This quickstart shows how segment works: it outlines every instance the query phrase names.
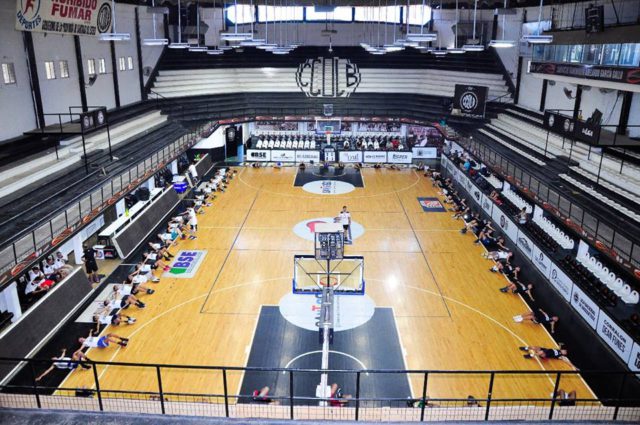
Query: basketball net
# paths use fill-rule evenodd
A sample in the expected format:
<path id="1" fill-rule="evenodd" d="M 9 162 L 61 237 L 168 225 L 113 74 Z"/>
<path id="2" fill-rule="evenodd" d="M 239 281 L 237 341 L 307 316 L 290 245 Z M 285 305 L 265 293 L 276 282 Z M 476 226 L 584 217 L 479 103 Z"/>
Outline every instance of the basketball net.
<path id="1" fill-rule="evenodd" d="M 331 142 L 331 132 L 332 131 L 329 130 L 325 131 L 326 139 L 327 144 L 330 144 Z"/>

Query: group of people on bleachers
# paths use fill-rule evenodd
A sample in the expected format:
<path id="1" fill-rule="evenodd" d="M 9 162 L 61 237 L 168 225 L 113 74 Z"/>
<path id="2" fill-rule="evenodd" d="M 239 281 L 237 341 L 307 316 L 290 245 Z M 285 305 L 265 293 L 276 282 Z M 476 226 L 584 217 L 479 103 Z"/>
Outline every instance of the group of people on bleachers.
<path id="1" fill-rule="evenodd" d="M 24 292 L 28 299 L 32 300 L 48 291 L 57 283 L 63 279 L 73 271 L 73 266 L 68 264 L 68 257 L 58 250 L 54 255 L 49 256 L 39 265 L 33 266 L 27 273 L 27 280 Z"/>
<path id="2" fill-rule="evenodd" d="M 445 198 L 444 203 L 448 205 L 453 213 L 453 219 L 464 220 L 464 227 L 459 231 L 464 234 L 470 231 L 476 236 L 474 243 L 481 245 L 487 250 L 482 253 L 482 257 L 494 262 L 489 272 L 502 274 L 508 283 L 498 290 L 502 292 L 528 297 L 529 301 L 534 303 L 533 284 L 524 282 L 521 275 L 521 268 L 516 265 L 514 251 L 507 247 L 505 238 L 497 233 L 493 227 L 490 219 L 483 219 L 480 211 L 474 211 L 467 202 L 466 198 L 457 191 L 451 179 L 445 178 L 439 172 L 431 172 L 432 184 L 439 188 L 439 194 Z M 549 326 L 549 330 L 553 334 L 559 320 L 557 316 L 548 313 L 541 308 L 535 308 L 531 310 L 512 317 L 516 323 L 528 322 Z M 524 358 L 559 359 L 571 364 L 567 357 L 567 350 L 563 348 L 520 347 L 521 351 L 528 351 Z M 454 162 L 473 179 L 477 180 L 487 171 L 481 170 L 469 155 L 464 153 L 453 157 Z M 498 191 L 493 190 L 490 198 L 501 203 L 506 202 Z M 514 218 L 518 221 L 527 219 L 525 211 L 518 211 Z"/>
<path id="3" fill-rule="evenodd" d="M 114 285 L 111 292 L 106 299 L 98 301 L 99 308 L 92 314 L 96 329 L 91 329 L 88 335 L 78 339 L 80 347 L 73 352 L 71 356 L 67 356 L 66 348 L 61 350 L 61 355 L 52 358 L 52 365 L 35 379 L 39 381 L 55 369 L 74 370 L 78 368 L 91 369 L 90 360 L 85 353 L 90 348 L 103 349 L 115 344 L 125 348 L 128 344 L 130 339 L 113 333 L 100 335 L 100 329 L 109 326 L 132 325 L 136 323 L 136 318 L 127 313 L 132 305 L 143 310 L 147 304 L 140 299 L 143 295 L 152 295 L 155 291 L 148 283 L 159 283 L 161 279 L 153 274 L 157 270 L 167 271 L 171 269 L 168 264 L 174 256 L 170 253 L 169 248 L 177 244 L 178 239 L 186 239 L 188 233 L 190 239 L 195 239 L 197 230 L 197 214 L 203 214 L 205 206 L 210 206 L 216 192 L 224 192 L 227 186 L 236 173 L 234 170 L 218 169 L 210 180 L 201 183 L 198 189 L 194 191 L 194 198 L 184 212 L 172 217 L 167 224 L 167 233 L 158 234 L 156 239 L 147 242 L 147 248 L 133 270 L 122 283 Z"/>

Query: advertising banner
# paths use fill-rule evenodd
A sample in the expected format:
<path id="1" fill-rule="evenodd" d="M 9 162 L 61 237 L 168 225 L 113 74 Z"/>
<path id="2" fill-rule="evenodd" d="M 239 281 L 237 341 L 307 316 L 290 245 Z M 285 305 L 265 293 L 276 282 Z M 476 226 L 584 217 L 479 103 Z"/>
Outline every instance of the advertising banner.
<path id="1" fill-rule="evenodd" d="M 572 64 L 559 64 L 539 62 L 531 62 L 529 68 L 530 72 L 573 77 L 595 79 L 615 82 L 627 84 L 640 84 L 640 68 L 634 67 L 628 68 L 586 65 Z"/>
<path id="2" fill-rule="evenodd" d="M 634 343 L 628 364 L 629 369 L 636 372 L 640 372 L 640 344 L 638 343 Z"/>
<path id="3" fill-rule="evenodd" d="M 573 290 L 571 298 L 571 305 L 589 324 L 594 329 L 596 329 L 600 310 L 598 306 L 590 299 L 588 295 L 583 292 L 577 285 L 573 285 Z"/>
<path id="4" fill-rule="evenodd" d="M 312 161 L 315 163 L 320 163 L 320 152 L 311 150 L 296 150 L 295 153 L 295 162 L 299 163 L 303 162 L 308 163 Z"/>
<path id="5" fill-rule="evenodd" d="M 21 31 L 29 31 L 75 35 L 96 36 L 102 33 L 111 32 L 112 16 L 111 3 L 107 0 L 16 0 L 15 29 Z"/>
<path id="6" fill-rule="evenodd" d="M 364 162 L 367 163 L 386 163 L 387 161 L 387 152 L 383 151 L 365 151 L 364 154 Z"/>
<path id="7" fill-rule="evenodd" d="M 437 158 L 437 148 L 433 147 L 413 147 L 412 150 L 413 158 L 420 159 L 430 159 Z"/>
<path id="8" fill-rule="evenodd" d="M 266 162 L 270 161 L 271 155 L 271 151 L 267 150 L 260 150 L 248 149 L 247 152 L 246 157 L 248 161 L 253 161 Z"/>
<path id="9" fill-rule="evenodd" d="M 411 164 L 413 157 L 412 152 L 403 152 L 389 151 L 387 154 L 387 162 L 392 163 Z"/>
<path id="10" fill-rule="evenodd" d="M 483 209 L 487 214 L 491 216 L 492 215 L 492 211 L 493 203 L 489 197 L 483 194 L 482 200 L 482 204 L 481 204 Z"/>
<path id="11" fill-rule="evenodd" d="M 339 154 L 339 161 L 346 163 L 360 163 L 364 161 L 362 161 L 363 153 L 360 151 L 340 151 Z"/>
<path id="12" fill-rule="evenodd" d="M 508 218 L 506 214 L 502 212 L 499 208 L 495 207 L 492 212 L 492 217 L 494 221 L 499 227 L 502 232 L 513 242 L 517 242 L 518 229 L 514 222 L 509 218 Z"/>
<path id="13" fill-rule="evenodd" d="M 552 261 L 549 280 L 556 289 L 567 301 L 571 301 L 573 283 L 571 279 Z M 595 322 L 593 326 L 595 327 Z"/>
<path id="14" fill-rule="evenodd" d="M 632 348 L 633 342 L 627 333 L 623 331 L 620 327 L 603 312 L 601 311 L 599 315 L 598 324 L 596 330 L 598 334 L 613 351 L 626 363 L 629 361 Z"/>
<path id="15" fill-rule="evenodd" d="M 551 261 L 548 256 L 541 251 L 536 245 L 533 245 L 533 255 L 532 260 L 534 264 L 544 276 L 545 278 L 549 279 L 551 270 Z"/>
<path id="16" fill-rule="evenodd" d="M 529 259 L 533 259 L 533 247 L 534 245 L 530 238 L 521 230 L 519 230 L 516 244 L 522 253 Z"/>
<path id="17" fill-rule="evenodd" d="M 463 115 L 475 118 L 483 118 L 485 114 L 485 108 L 488 92 L 488 87 L 484 86 L 477 86 L 457 84 L 456 83 L 453 102 L 455 109 L 459 109 Z"/>
<path id="18" fill-rule="evenodd" d="M 296 151 L 292 150 L 271 150 L 271 161 L 276 162 L 296 162 Z"/>

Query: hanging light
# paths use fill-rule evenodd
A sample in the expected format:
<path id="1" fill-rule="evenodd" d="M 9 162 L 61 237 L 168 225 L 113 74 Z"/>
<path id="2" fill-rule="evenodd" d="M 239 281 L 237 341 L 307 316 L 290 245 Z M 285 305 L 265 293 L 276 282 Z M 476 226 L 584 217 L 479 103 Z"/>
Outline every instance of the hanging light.
<path id="1" fill-rule="evenodd" d="M 217 48 L 207 50 L 206 53 L 210 55 L 221 55 L 225 52 L 223 50 L 219 49 L 216 47 Z"/>
<path id="2" fill-rule="evenodd" d="M 490 47 L 499 48 L 510 48 L 515 46 L 516 42 L 512 40 L 505 40 L 506 9 L 507 5 L 507 0 L 504 0 L 503 10 L 502 29 L 502 39 L 498 40 L 492 40 L 488 43 Z"/>
<path id="3" fill-rule="evenodd" d="M 424 0 L 422 1 L 421 18 L 420 33 L 410 33 L 409 20 L 409 14 L 410 6 L 408 0 L 407 15 L 407 33 L 405 38 L 409 42 L 421 43 L 424 42 L 434 42 L 437 38 L 437 33 L 424 33 L 424 13 L 426 5 Z M 416 46 L 410 46 L 413 47 L 418 47 Z"/>
<path id="4" fill-rule="evenodd" d="M 156 31 L 156 16 L 155 12 L 152 12 L 153 32 L 153 38 L 143 39 L 143 45 L 150 46 L 163 46 L 168 44 L 168 39 L 164 38 L 157 38 Z M 155 9 L 155 0 L 152 0 L 152 9 Z"/>
<path id="5" fill-rule="evenodd" d="M 237 0 L 235 0 L 234 5 L 235 15 L 234 32 L 225 32 L 220 34 L 220 39 L 226 41 L 241 41 L 245 40 L 252 39 L 253 35 L 252 33 L 238 33 L 238 21 L 237 4 Z"/>
<path id="6" fill-rule="evenodd" d="M 108 33 L 103 33 L 99 35 L 99 40 L 104 41 L 126 41 L 130 40 L 130 33 L 117 33 L 116 26 L 116 19 L 115 0 L 112 0 L 111 5 L 112 23 L 112 31 Z"/>
<path id="7" fill-rule="evenodd" d="M 196 4 L 196 9 L 197 13 L 196 17 L 197 21 L 196 23 L 197 45 L 195 46 L 190 46 L 188 50 L 191 52 L 207 52 L 208 48 L 205 46 L 200 46 L 200 28 L 199 5 L 199 1 L 197 1 Z"/>
<path id="8" fill-rule="evenodd" d="M 185 49 L 189 47 L 188 43 L 183 43 L 181 38 L 182 34 L 181 19 L 181 0 L 178 0 L 178 41 L 177 43 L 173 42 L 168 45 L 168 48 L 175 49 Z"/>
<path id="9" fill-rule="evenodd" d="M 474 0 L 474 8 L 473 31 L 472 40 L 467 40 L 467 44 L 463 45 L 463 50 L 467 52 L 476 52 L 483 51 L 484 47 L 476 38 L 476 28 L 477 8 L 477 4 L 478 0 Z"/>
<path id="10" fill-rule="evenodd" d="M 430 52 L 435 56 L 439 56 L 438 57 L 442 56 L 446 56 L 449 50 L 445 50 L 435 49 Z"/>
<path id="11" fill-rule="evenodd" d="M 543 9 L 543 1 L 545 0 L 540 0 L 539 11 L 538 27 L 537 34 L 527 35 L 523 36 L 521 40 L 530 44 L 550 44 L 553 40 L 553 35 L 545 35 L 541 34 L 542 32 L 541 25 L 541 21 Z"/>

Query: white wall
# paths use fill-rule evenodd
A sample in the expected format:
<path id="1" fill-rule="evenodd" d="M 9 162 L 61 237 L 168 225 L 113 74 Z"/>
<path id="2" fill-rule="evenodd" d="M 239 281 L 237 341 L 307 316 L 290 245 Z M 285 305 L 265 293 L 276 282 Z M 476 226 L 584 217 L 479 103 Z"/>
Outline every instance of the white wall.
<path id="1" fill-rule="evenodd" d="M 109 109 L 115 107 L 115 98 L 113 89 L 113 85 L 111 56 L 109 42 L 100 41 L 97 37 L 80 37 L 85 82 L 88 84 L 89 76 L 87 64 L 87 60 L 93 58 L 96 65 L 96 72 L 98 72 L 98 63 L 101 58 L 105 58 L 106 74 L 99 74 L 94 84 L 86 87 L 87 102 L 89 106 L 105 106 Z M 135 43 L 135 37 L 133 40 L 125 43 Z M 119 27 L 117 31 L 122 31 Z"/>
<path id="2" fill-rule="evenodd" d="M 16 8 L 15 1 L 4 0 L 0 2 L 0 63 L 14 63 L 16 75 L 16 84 L 4 85 L 0 77 L 0 117 L 2 117 L 0 128 L 0 140 L 12 138 L 20 135 L 23 131 L 35 128 L 37 124 L 35 115 L 28 70 L 27 57 L 25 53 L 22 33 L 14 30 L 15 23 L 14 16 Z"/>
<path id="3" fill-rule="evenodd" d="M 32 32 L 35 55 L 37 59 L 37 68 L 42 96 L 43 109 L 44 113 L 59 113 L 68 112 L 68 106 L 81 106 L 80 94 L 77 65 L 75 57 L 74 37 L 69 35 L 48 34 Z M 45 61 L 54 61 L 56 78 L 51 80 L 46 80 Z M 66 60 L 69 68 L 69 78 L 61 78 L 59 66 L 61 60 Z M 46 125 L 57 123 L 59 118 L 55 116 L 45 116 Z M 68 116 L 62 116 L 62 122 L 70 121 Z M 78 113 L 80 109 L 72 111 Z"/>
<path id="4" fill-rule="evenodd" d="M 133 57 L 133 69 L 129 71 L 128 67 L 123 71 L 119 70 L 117 64 L 115 72 L 118 72 L 118 78 L 119 92 L 121 105 L 125 105 L 131 103 L 141 100 L 136 43 L 135 18 L 134 7 L 129 5 L 117 5 L 117 28 L 118 32 L 125 32 L 131 34 L 131 39 L 126 42 L 115 42 L 116 62 L 118 62 L 118 58 L 124 57 L 126 62 L 127 57 Z M 142 21 L 141 23 L 141 32 L 142 30 Z"/>
<path id="5" fill-rule="evenodd" d="M 518 104 L 526 108 L 538 111 L 540 104 L 542 85 L 543 80 L 532 76 L 533 75 L 527 73 L 528 62 L 527 60 L 523 60 L 521 72 L 521 79 L 519 93 L 519 100 Z"/>
<path id="6" fill-rule="evenodd" d="M 163 50 L 163 46 L 145 46 L 143 43 L 142 48 L 142 56 L 143 68 L 149 67 L 153 70 Z M 153 15 L 146 12 L 146 8 L 142 7 L 139 10 L 139 19 L 141 31 L 141 40 L 154 38 L 153 25 Z M 163 15 L 155 15 L 156 26 L 155 38 L 164 38 L 164 34 Z M 149 75 L 143 75 L 143 81 L 145 85 L 149 79 Z M 133 20 L 133 7 L 129 13 L 127 11 Z"/>

